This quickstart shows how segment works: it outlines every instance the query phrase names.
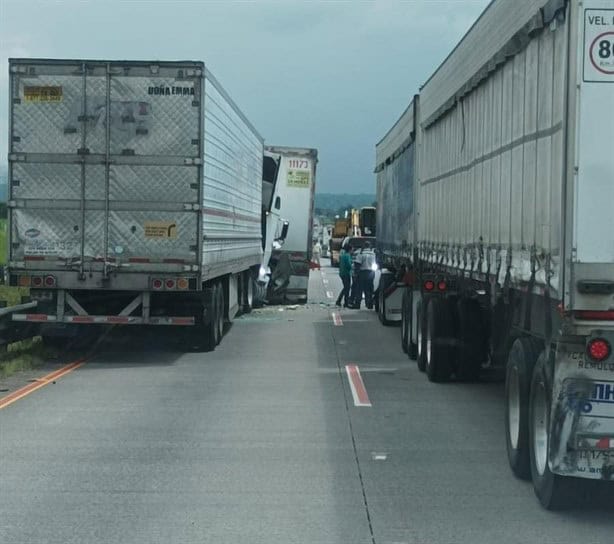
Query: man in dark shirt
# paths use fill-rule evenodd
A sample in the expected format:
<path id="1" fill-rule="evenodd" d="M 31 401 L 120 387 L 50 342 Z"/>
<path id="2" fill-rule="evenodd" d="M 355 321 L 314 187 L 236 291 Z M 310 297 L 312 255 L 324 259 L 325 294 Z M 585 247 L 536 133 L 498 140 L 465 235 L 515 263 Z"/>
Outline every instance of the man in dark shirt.
<path id="1" fill-rule="evenodd" d="M 347 247 L 343 246 L 340 251 L 339 264 L 339 275 L 343 283 L 343 288 L 338 297 L 336 303 L 337 306 L 341 306 L 342 300 L 344 307 L 348 307 L 350 304 L 350 291 L 351 279 L 352 259 Z"/>

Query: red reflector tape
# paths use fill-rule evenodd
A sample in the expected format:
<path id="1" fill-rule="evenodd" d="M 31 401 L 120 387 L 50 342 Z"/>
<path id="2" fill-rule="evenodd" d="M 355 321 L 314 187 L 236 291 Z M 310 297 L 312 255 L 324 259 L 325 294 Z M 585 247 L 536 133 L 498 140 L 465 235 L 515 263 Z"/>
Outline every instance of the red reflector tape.
<path id="1" fill-rule="evenodd" d="M 599 449 L 611 449 L 614 444 L 614 439 L 612 439 L 608 437 L 604 437 L 599 440 L 596 444 L 596 448 Z"/>
<path id="2" fill-rule="evenodd" d="M 106 318 L 106 322 L 111 323 L 128 323 L 129 321 L 129 317 L 125 316 L 109 316 Z"/>
<path id="3" fill-rule="evenodd" d="M 47 321 L 49 317 L 45 314 L 27 314 L 26 317 L 26 321 Z"/>
<path id="4" fill-rule="evenodd" d="M 80 323 L 92 323 L 94 322 L 94 318 L 89 316 L 72 316 L 70 319 L 71 322 Z"/>
<path id="5" fill-rule="evenodd" d="M 176 318 L 171 318 L 171 322 L 172 324 L 181 325 L 192 325 L 194 322 L 194 318 L 190 317 L 174 317 Z"/>
<path id="6" fill-rule="evenodd" d="M 597 321 L 608 320 L 614 320 L 614 311 L 603 311 L 581 310 L 576 310 L 573 315 L 576 319 L 583 320 L 593 320 Z"/>

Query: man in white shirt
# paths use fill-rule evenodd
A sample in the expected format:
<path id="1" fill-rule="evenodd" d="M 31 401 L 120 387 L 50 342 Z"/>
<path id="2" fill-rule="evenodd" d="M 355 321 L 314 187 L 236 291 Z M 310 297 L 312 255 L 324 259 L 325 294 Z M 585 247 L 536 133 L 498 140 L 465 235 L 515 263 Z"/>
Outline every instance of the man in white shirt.
<path id="1" fill-rule="evenodd" d="M 356 257 L 360 267 L 358 277 L 359 288 L 355 302 L 356 308 L 360 308 L 363 295 L 364 294 L 366 308 L 373 309 L 373 285 L 376 263 L 376 256 L 371 246 L 370 242 L 366 242 L 364 246 L 360 251 Z"/>

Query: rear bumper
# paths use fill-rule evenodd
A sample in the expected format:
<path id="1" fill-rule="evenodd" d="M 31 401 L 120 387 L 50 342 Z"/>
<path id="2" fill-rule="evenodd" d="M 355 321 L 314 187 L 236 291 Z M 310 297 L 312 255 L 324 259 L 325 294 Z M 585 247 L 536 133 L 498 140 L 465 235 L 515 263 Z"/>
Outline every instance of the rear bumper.
<path id="1" fill-rule="evenodd" d="M 100 315 L 74 316 L 68 316 L 60 317 L 56 315 L 42 314 L 13 314 L 12 319 L 18 322 L 47 323 L 94 324 L 115 325 L 161 325 L 184 326 L 191 326 L 195 324 L 195 317 L 170 316 L 157 316 L 153 317 Z"/>
<path id="2" fill-rule="evenodd" d="M 552 472 L 557 474 L 591 479 L 614 480 L 614 359 L 596 365 L 586 358 L 584 344 L 561 344 L 557 349 L 554 377 L 550 425 L 549 464 Z"/>
<path id="3" fill-rule="evenodd" d="M 200 285 L 199 274 L 189 271 L 191 266 L 175 265 L 168 265 L 160 266 L 157 271 L 153 266 L 150 270 L 139 270 L 137 265 L 133 268 L 128 268 L 120 270 L 110 268 L 108 275 L 105 277 L 102 270 L 86 269 L 85 273 L 81 276 L 77 270 L 60 270 L 36 268 L 18 269 L 9 269 L 9 283 L 14 286 L 23 285 L 19 283 L 20 278 L 28 278 L 31 283 L 34 278 L 51 276 L 56 279 L 54 289 L 104 291 L 141 291 L 151 289 L 152 278 L 184 278 L 192 281 L 195 286 Z M 26 286 L 34 286 L 33 282 Z"/>

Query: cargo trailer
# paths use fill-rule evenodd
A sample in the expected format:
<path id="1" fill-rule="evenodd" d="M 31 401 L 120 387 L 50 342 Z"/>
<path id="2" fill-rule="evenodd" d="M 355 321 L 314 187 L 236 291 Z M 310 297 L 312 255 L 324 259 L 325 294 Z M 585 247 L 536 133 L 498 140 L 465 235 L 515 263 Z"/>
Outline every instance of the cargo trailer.
<path id="1" fill-rule="evenodd" d="M 32 298 L 38 302 L 36 312 L 13 314 L 15 321 L 38 323 L 44 340 L 54 342 L 92 325 L 162 325 L 182 327 L 189 345 L 212 350 L 222 337 L 225 323 L 248 305 L 247 286 L 260 265 L 262 254 L 261 219 L 263 139 L 202 62 L 125 61 L 10 59 L 9 180 L 9 241 L 8 272 L 11 285 L 30 286 Z"/>
<path id="2" fill-rule="evenodd" d="M 378 257 L 384 270 L 379 290 L 379 310 L 383 323 L 401 322 L 401 345 L 433 382 L 476 380 L 487 367 L 505 368 L 505 437 L 510 467 L 519 478 L 531 479 L 540 502 L 547 508 L 557 508 L 580 495 L 589 480 L 614 480 L 614 178 L 614 2 L 610 0 L 494 0 L 410 103 L 408 108 L 376 147 Z"/>

